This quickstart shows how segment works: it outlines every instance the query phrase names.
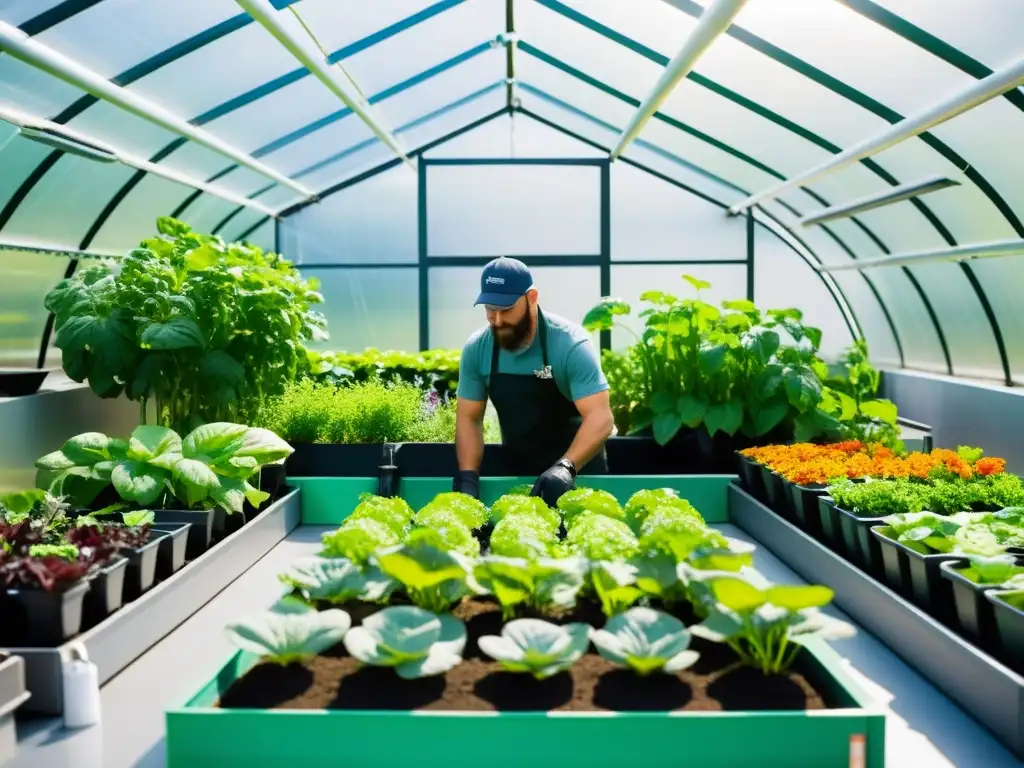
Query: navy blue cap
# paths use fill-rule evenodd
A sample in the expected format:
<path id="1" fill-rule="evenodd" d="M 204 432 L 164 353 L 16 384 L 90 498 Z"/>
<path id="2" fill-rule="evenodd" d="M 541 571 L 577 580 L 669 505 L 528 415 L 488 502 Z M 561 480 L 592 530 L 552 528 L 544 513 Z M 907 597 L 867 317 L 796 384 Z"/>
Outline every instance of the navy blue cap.
<path id="1" fill-rule="evenodd" d="M 491 261 L 484 267 L 481 277 L 481 292 L 474 305 L 486 304 L 501 307 L 509 307 L 533 287 L 533 278 L 527 266 L 521 261 L 506 257 L 500 257 Z"/>

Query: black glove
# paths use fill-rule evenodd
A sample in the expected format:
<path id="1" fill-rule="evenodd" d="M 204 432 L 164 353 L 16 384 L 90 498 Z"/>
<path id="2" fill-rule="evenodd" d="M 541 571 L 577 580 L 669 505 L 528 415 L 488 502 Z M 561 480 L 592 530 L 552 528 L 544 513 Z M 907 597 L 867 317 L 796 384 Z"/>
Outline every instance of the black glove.
<path id="1" fill-rule="evenodd" d="M 574 475 L 567 467 L 560 463 L 553 466 L 538 477 L 531 491 L 531 495 L 541 497 L 549 506 L 554 507 L 561 496 L 574 487 Z"/>
<path id="2" fill-rule="evenodd" d="M 467 470 L 461 471 L 454 477 L 452 489 L 455 492 L 461 492 L 479 500 L 480 494 L 480 481 L 478 472 Z"/>

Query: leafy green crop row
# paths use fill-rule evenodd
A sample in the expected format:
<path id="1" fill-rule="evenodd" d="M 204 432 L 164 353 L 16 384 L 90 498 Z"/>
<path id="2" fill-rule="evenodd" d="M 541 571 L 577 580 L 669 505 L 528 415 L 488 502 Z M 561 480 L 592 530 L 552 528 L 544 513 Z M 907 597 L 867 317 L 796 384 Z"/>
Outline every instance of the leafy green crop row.
<path id="1" fill-rule="evenodd" d="M 706 525 L 698 511 L 671 489 L 640 490 L 623 505 L 607 492 L 582 487 L 563 496 L 556 510 L 516 490 L 497 500 L 490 509 L 461 493 L 442 493 L 416 513 L 403 499 L 366 495 L 338 530 L 325 534 L 321 554 L 294 564 L 281 578 L 293 593 L 268 613 L 231 624 L 229 634 L 239 646 L 277 664 L 306 659 L 343 639 L 350 654 L 367 664 L 393 667 L 402 678 L 440 674 L 460 662 L 466 641 L 465 626 L 447 613 L 462 599 L 490 596 L 500 604 L 507 623 L 500 636 L 481 637 L 479 648 L 506 669 L 546 677 L 568 668 L 593 642 L 602 656 L 642 674 L 679 671 L 697 659 L 688 648 L 690 634 L 729 645 L 748 663 L 771 675 L 788 669 L 806 637 L 844 637 L 851 629 L 819 612 L 833 597 L 828 587 L 783 587 L 769 584 L 751 568 L 753 547 L 730 540 Z M 572 623 L 559 626 L 544 619 L 562 617 L 582 599 L 597 603 L 609 620 L 603 630 Z M 342 606 L 359 602 L 387 604 L 403 597 L 414 604 L 386 607 L 354 629 Z M 669 608 L 681 601 L 689 602 L 703 623 L 687 629 L 679 620 L 644 603 Z M 491 524 L 490 548 L 481 554 L 479 535 Z M 317 603 L 333 606 L 317 613 Z"/>
<path id="2" fill-rule="evenodd" d="M 460 350 L 434 349 L 420 352 L 382 351 L 375 348 L 369 348 L 359 353 L 310 352 L 310 374 L 319 381 L 341 384 L 361 382 L 377 379 L 388 381 L 400 381 L 438 392 L 442 396 L 455 393 L 459 376 Z"/>

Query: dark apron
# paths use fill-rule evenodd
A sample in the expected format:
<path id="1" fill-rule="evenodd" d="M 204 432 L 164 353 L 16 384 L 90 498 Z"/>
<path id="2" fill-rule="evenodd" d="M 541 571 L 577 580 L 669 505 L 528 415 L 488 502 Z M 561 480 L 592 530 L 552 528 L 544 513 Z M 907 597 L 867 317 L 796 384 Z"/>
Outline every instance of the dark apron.
<path id="1" fill-rule="evenodd" d="M 506 470 L 510 475 L 524 477 L 538 476 L 563 457 L 574 439 L 583 420 L 573 402 L 562 395 L 550 371 L 547 348 L 547 323 L 542 313 L 538 310 L 538 333 L 542 356 L 542 371 L 546 371 L 550 377 L 543 378 L 535 374 L 516 374 L 500 373 L 498 369 L 500 346 L 496 335 L 492 332 L 493 348 L 490 370 L 489 397 L 497 412 L 501 429 Z M 579 474 L 606 474 L 608 470 L 605 449 L 603 445 L 600 453 L 579 470 Z"/>

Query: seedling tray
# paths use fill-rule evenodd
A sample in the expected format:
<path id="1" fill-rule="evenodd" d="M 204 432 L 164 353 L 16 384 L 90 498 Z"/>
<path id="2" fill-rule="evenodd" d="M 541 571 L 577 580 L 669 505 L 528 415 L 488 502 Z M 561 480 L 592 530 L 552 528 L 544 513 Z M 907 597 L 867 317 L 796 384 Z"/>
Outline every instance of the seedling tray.
<path id="1" fill-rule="evenodd" d="M 215 706 L 221 694 L 258 661 L 254 655 L 239 652 L 187 703 L 166 713 L 167 765 L 171 768 L 209 768 L 228 766 L 330 765 L 338 759 L 338 744 L 343 744 L 346 765 L 394 765 L 403 761 L 400 752 L 414 753 L 416 764 L 474 768 L 481 766 L 566 765 L 609 766 L 698 766 L 702 768 L 850 766 L 852 752 L 866 747 L 865 768 L 883 767 L 885 717 L 843 671 L 840 658 L 823 644 L 809 643 L 800 671 L 827 690 L 838 708 L 814 711 L 620 712 L 462 712 L 367 710 L 289 710 L 221 709 Z"/>
<path id="2" fill-rule="evenodd" d="M 861 626 L 884 642 L 907 663 L 987 728 L 1018 757 L 1024 759 L 1024 677 L 965 640 L 885 585 L 836 554 L 769 509 L 738 487 L 729 488 L 729 514 L 731 521 L 780 558 L 808 582 L 826 584 L 835 591 L 834 604 Z"/>
<path id="3" fill-rule="evenodd" d="M 82 643 L 99 670 L 99 681 L 101 685 L 118 673 L 197 611 L 247 570 L 298 525 L 300 517 L 299 491 L 292 490 L 269 507 L 250 523 L 132 602 L 125 605 L 101 623 L 60 646 L 52 648 L 0 648 L 25 658 L 27 687 L 33 695 L 21 709 L 27 712 L 58 716 L 63 712 L 62 681 L 62 661 L 70 659 L 70 643 Z"/>

